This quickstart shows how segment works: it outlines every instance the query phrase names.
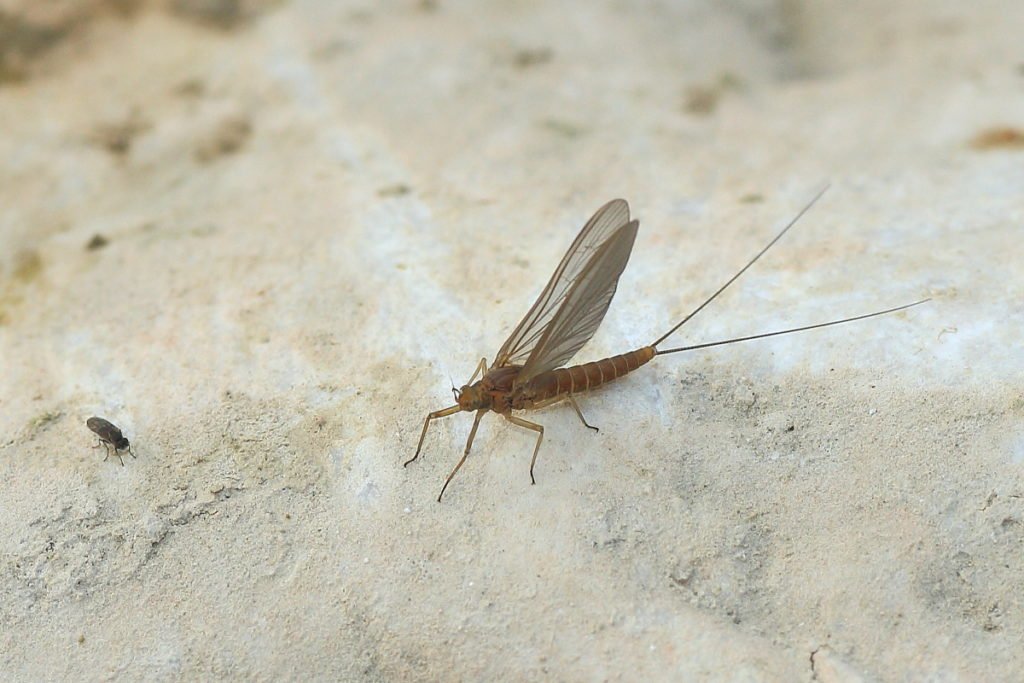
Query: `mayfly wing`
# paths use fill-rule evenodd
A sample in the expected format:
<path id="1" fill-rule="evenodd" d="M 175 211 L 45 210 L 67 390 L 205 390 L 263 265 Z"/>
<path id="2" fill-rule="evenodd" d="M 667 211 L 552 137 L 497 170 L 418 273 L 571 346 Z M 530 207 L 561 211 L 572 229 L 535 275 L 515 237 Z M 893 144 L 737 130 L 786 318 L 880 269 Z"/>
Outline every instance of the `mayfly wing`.
<path id="1" fill-rule="evenodd" d="M 615 199 L 602 206 L 584 226 L 570 247 L 537 300 L 500 349 L 491 367 L 525 364 L 531 355 L 580 274 L 604 243 L 621 228 L 629 223 L 629 207 L 625 200 Z"/>
<path id="2" fill-rule="evenodd" d="M 522 383 L 541 373 L 564 365 L 591 339 L 602 321 L 614 296 L 619 278 L 628 261 L 638 229 L 638 221 L 634 220 L 617 229 L 590 258 L 572 284 L 558 309 L 547 324 L 536 346 L 517 377 L 517 383 Z"/>

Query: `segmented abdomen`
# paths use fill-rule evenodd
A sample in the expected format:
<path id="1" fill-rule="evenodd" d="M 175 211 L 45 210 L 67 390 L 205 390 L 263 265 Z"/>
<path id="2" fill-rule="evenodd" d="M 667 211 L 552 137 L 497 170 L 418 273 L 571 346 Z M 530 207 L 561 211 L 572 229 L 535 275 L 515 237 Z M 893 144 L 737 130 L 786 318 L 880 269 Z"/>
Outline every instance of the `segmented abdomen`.
<path id="1" fill-rule="evenodd" d="M 600 385 L 623 376 L 649 362 L 656 354 L 655 348 L 648 346 L 623 354 L 581 365 L 558 369 L 541 374 L 531 380 L 529 386 L 533 391 L 533 401 L 538 402 L 564 394 L 576 393 L 596 388 Z"/>

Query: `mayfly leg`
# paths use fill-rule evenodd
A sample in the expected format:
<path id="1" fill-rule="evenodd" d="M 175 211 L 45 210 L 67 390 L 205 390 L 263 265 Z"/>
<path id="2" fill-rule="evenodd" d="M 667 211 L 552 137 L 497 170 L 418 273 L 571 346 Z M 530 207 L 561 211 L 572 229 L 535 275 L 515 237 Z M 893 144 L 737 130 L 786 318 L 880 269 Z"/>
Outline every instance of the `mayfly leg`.
<path id="1" fill-rule="evenodd" d="M 571 404 L 584 426 L 595 431 L 600 431 L 598 427 L 589 424 L 584 417 L 578 404 L 572 394 L 568 394 L 567 397 L 568 402 Z"/>
<path id="2" fill-rule="evenodd" d="M 544 428 L 542 425 L 536 424 L 507 413 L 504 417 L 510 422 L 516 425 L 538 432 L 538 436 L 537 441 L 531 462 L 530 469 L 531 484 L 535 484 L 534 472 L 534 468 L 543 438 Z"/>
<path id="3" fill-rule="evenodd" d="M 482 357 L 476 369 L 467 384 L 472 384 L 478 375 L 482 376 L 487 370 L 487 366 L 486 357 Z"/>
<path id="4" fill-rule="evenodd" d="M 577 402 L 572 394 L 565 394 L 546 400 L 535 403 L 532 407 L 534 409 L 540 409 L 557 404 L 564 400 L 570 403 L 584 426 L 595 431 L 600 431 L 598 427 L 589 424 L 586 420 Z"/>
<path id="5" fill-rule="evenodd" d="M 466 460 L 471 449 L 479 424 L 487 409 L 482 409 L 477 411 L 472 428 L 469 434 L 463 456 L 449 475 L 444 484 L 436 501 L 440 502 L 447 487 L 450 482 Z"/>
<path id="6" fill-rule="evenodd" d="M 424 440 L 431 420 L 448 416 L 456 413 L 461 410 L 460 406 L 457 404 L 445 409 L 429 413 L 425 420 L 417 448 L 413 457 L 403 464 L 403 468 L 417 459 L 421 451 Z"/>

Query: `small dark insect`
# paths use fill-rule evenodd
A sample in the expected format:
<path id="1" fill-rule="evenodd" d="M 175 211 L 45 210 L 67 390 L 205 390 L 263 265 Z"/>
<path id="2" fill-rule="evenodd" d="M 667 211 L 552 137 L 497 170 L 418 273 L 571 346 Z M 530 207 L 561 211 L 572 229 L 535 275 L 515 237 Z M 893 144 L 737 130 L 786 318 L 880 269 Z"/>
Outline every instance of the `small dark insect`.
<path id="1" fill-rule="evenodd" d="M 99 417 L 91 417 L 86 422 L 87 427 L 99 437 L 99 441 L 94 448 L 102 444 L 105 448 L 107 454 L 104 459 L 104 463 L 110 455 L 110 447 L 112 446 L 122 465 L 124 465 L 122 456 L 118 452 L 126 448 L 132 457 L 136 457 L 132 450 L 128 439 L 124 437 L 120 429 L 107 420 Z"/>
<path id="2" fill-rule="evenodd" d="M 430 422 L 464 410 L 476 412 L 463 456 L 446 479 L 437 501 L 468 456 L 480 421 L 488 411 L 496 412 L 512 423 L 538 433 L 530 468 L 531 483 L 535 483 L 534 468 L 544 432 L 544 427 L 511 414 L 515 410 L 534 410 L 567 400 L 585 427 L 598 431 L 585 420 L 575 396 L 630 373 L 658 356 L 831 326 L 900 311 L 925 302 L 929 299 L 857 316 L 800 327 L 663 350 L 658 346 L 724 291 L 776 243 L 824 193 L 822 189 L 777 236 L 710 297 L 653 343 L 620 355 L 577 366 L 563 367 L 593 336 L 604 317 L 631 252 L 638 229 L 638 220 L 630 220 L 628 203 L 617 198 L 600 208 L 581 230 L 536 302 L 500 349 L 494 362 L 489 367 L 483 358 L 467 384 L 458 389 L 451 387 L 457 403 L 450 407 L 427 414 L 416 451 L 406 465 L 418 459 Z"/>

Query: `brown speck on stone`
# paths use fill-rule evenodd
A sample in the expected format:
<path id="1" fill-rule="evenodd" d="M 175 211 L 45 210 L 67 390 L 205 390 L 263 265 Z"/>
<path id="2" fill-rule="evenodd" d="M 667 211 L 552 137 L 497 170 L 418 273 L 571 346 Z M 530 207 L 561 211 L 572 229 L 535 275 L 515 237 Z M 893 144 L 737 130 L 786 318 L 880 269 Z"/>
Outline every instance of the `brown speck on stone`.
<path id="1" fill-rule="evenodd" d="M 243 0 L 172 0 L 169 6 L 171 13 L 179 18 L 213 28 L 224 30 L 234 29 L 245 21 L 251 13 Z"/>
<path id="2" fill-rule="evenodd" d="M 519 69 L 526 69 L 548 63 L 552 60 L 553 56 L 552 50 L 545 47 L 540 48 L 518 50 L 514 55 L 512 61 L 513 66 Z"/>
<path id="3" fill-rule="evenodd" d="M 692 85 L 685 90 L 684 97 L 684 108 L 688 113 L 700 116 L 707 116 L 713 113 L 717 107 L 721 94 L 718 88 L 701 85 Z"/>
<path id="4" fill-rule="evenodd" d="M 93 235 L 86 245 L 86 250 L 93 251 L 103 248 L 109 244 L 109 239 L 98 233 Z"/>
<path id="5" fill-rule="evenodd" d="M 970 145 L 973 149 L 983 151 L 1002 149 L 1015 150 L 1024 150 L 1024 133 L 1021 129 L 1009 126 L 998 126 L 983 130 L 974 136 L 970 141 Z"/>
<path id="6" fill-rule="evenodd" d="M 174 94 L 183 97 L 196 98 L 202 96 L 205 92 L 206 87 L 204 82 L 198 78 L 190 78 L 176 85 L 173 91 Z"/>
<path id="7" fill-rule="evenodd" d="M 231 117 L 224 120 L 206 137 L 200 141 L 195 150 L 195 158 L 202 163 L 209 163 L 221 157 L 237 153 L 245 144 L 251 135 L 252 127 L 248 119 L 243 117 Z"/>
<path id="8" fill-rule="evenodd" d="M 91 141 L 115 156 L 124 156 L 129 153 L 136 138 L 150 128 L 151 124 L 137 111 L 133 110 L 124 120 L 119 122 L 99 124 L 94 129 L 90 137 Z"/>
<path id="9" fill-rule="evenodd" d="M 412 188 L 405 184 L 400 183 L 383 187 L 377 190 L 378 197 L 394 197 L 407 195 L 412 192 Z"/>

